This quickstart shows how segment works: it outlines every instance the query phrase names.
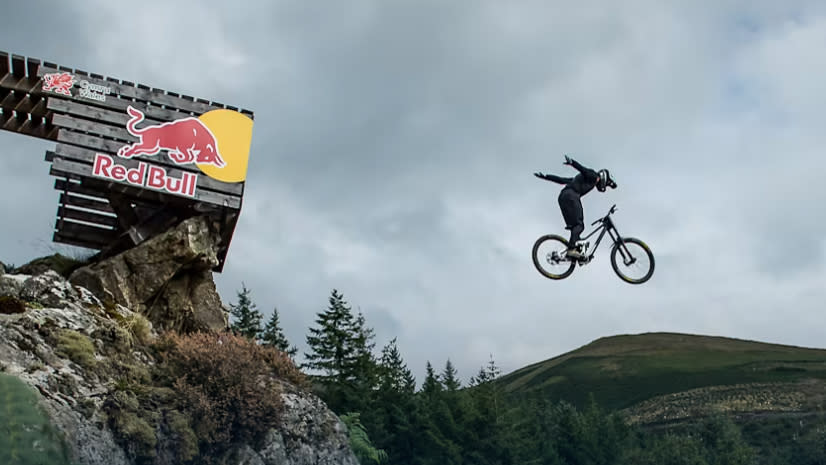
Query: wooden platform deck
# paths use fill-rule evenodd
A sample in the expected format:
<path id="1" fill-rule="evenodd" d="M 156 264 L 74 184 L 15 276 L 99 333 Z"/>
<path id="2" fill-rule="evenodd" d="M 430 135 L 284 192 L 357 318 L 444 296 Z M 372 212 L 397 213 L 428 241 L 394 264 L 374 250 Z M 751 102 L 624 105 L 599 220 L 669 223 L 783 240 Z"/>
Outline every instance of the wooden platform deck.
<path id="1" fill-rule="evenodd" d="M 189 217 L 206 214 L 219 225 L 222 240 L 216 273 L 222 270 L 242 205 L 245 182 L 227 183 L 207 176 L 194 164 L 182 165 L 174 163 L 165 155 L 127 158 L 117 157 L 119 148 L 139 141 L 127 131 L 126 124 L 130 117 L 125 110 L 131 105 L 145 114 L 143 125 L 152 125 L 200 115 L 215 109 L 228 109 L 255 118 L 251 111 L 212 101 L 196 98 L 5 52 L 0 51 L 0 129 L 56 142 L 54 149 L 46 152 L 45 160 L 50 163 L 50 174 L 56 177 L 54 188 L 60 192 L 53 241 L 100 251 L 102 256 L 112 255 L 136 245 Z M 171 178 L 177 179 L 186 190 L 178 193 L 106 179 L 93 175 L 93 165 L 98 154 L 107 155 L 127 169 L 159 167 Z"/>

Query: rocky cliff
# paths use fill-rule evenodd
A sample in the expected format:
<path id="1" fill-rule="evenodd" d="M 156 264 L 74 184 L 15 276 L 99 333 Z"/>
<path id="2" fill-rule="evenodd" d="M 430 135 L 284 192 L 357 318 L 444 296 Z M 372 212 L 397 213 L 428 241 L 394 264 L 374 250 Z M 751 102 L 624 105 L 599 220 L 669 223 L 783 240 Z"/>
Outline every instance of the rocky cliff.
<path id="1" fill-rule="evenodd" d="M 46 267 L 30 275 L 0 267 L 0 373 L 16 378 L 31 389 L 65 447 L 65 463 L 99 465 L 209 463 L 258 465 L 279 464 L 329 464 L 358 465 L 348 443 L 346 427 L 320 400 L 305 389 L 300 374 L 283 354 L 274 354 L 252 344 L 248 346 L 224 331 L 228 319 L 209 272 L 215 258 L 213 240 L 207 223 L 195 218 L 117 257 L 75 269 L 68 278 Z M 10 395 L 0 392 L 0 399 L 7 399 L 0 417 L 20 428 L 34 430 L 13 418 L 15 410 Z M 35 450 L 47 441 L 33 438 L 30 450 Z"/>

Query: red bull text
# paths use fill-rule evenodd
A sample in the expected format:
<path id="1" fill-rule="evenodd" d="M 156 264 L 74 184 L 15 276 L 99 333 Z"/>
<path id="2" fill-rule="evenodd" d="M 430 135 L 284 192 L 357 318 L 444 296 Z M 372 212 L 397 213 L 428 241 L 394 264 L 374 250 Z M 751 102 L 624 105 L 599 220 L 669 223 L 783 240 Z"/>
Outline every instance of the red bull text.
<path id="1" fill-rule="evenodd" d="M 121 148 L 117 154 L 122 157 L 129 158 L 139 155 L 153 156 L 165 149 L 169 157 L 175 164 L 210 164 L 220 168 L 226 164 L 220 154 L 216 138 L 208 127 L 200 119 L 193 117 L 189 117 L 146 127 L 138 129 L 136 125 L 144 120 L 144 113 L 130 105 L 126 110 L 131 117 L 126 126 L 128 132 L 140 140 L 135 143 Z"/>
<path id="2" fill-rule="evenodd" d="M 112 156 L 99 153 L 95 155 L 92 175 L 114 181 L 123 182 L 137 186 L 194 198 L 198 175 L 194 173 L 184 172 L 181 178 L 171 177 L 163 167 L 149 165 L 145 162 L 139 162 L 137 167 L 131 169 L 117 163 Z"/>

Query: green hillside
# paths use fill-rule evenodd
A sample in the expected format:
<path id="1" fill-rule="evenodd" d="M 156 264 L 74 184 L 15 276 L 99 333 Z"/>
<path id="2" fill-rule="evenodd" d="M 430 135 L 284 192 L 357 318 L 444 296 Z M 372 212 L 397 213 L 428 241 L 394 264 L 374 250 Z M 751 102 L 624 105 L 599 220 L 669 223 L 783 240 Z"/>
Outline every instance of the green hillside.
<path id="1" fill-rule="evenodd" d="M 602 338 L 569 353 L 525 367 L 500 378 L 499 387 L 510 396 L 568 400 L 576 405 L 584 405 L 591 393 L 604 408 L 622 410 L 647 422 L 665 418 L 662 412 L 668 412 L 671 419 L 714 407 L 718 410 L 739 411 L 802 411 L 821 408 L 826 390 L 826 350 L 805 348 L 718 337 L 668 333 L 647 333 Z"/>

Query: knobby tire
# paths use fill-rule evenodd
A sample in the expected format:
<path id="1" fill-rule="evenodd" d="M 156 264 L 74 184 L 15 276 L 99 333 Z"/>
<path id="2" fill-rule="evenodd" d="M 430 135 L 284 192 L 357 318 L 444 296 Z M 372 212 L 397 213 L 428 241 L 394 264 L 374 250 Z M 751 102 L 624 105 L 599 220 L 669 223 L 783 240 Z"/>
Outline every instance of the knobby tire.
<path id="1" fill-rule="evenodd" d="M 619 278 L 628 283 L 633 284 L 641 284 L 646 282 L 652 277 L 655 266 L 655 262 L 653 254 L 649 247 L 642 240 L 631 237 L 625 237 L 620 239 L 614 245 L 611 252 L 611 263 L 613 269 Z M 618 261 L 618 255 L 624 243 L 632 243 L 640 246 L 644 250 L 650 261 L 650 267 L 647 273 L 642 278 L 636 279 L 632 279 L 624 275 L 619 269 L 617 259 Z M 619 258 L 622 259 L 621 255 Z M 627 250 L 622 251 L 627 252 Z"/>
<path id="2" fill-rule="evenodd" d="M 537 255 L 539 247 L 544 243 L 548 241 L 555 241 L 561 243 L 566 249 L 568 245 L 568 241 L 564 238 L 557 235 L 550 234 L 540 237 L 534 244 L 532 251 L 532 259 L 535 266 L 539 273 L 549 279 L 558 280 L 564 279 L 572 274 L 576 266 L 576 262 L 571 260 L 569 267 L 566 271 L 560 274 L 555 274 L 545 271 L 540 265 L 540 259 Z M 545 260 L 543 256 L 541 260 Z"/>

